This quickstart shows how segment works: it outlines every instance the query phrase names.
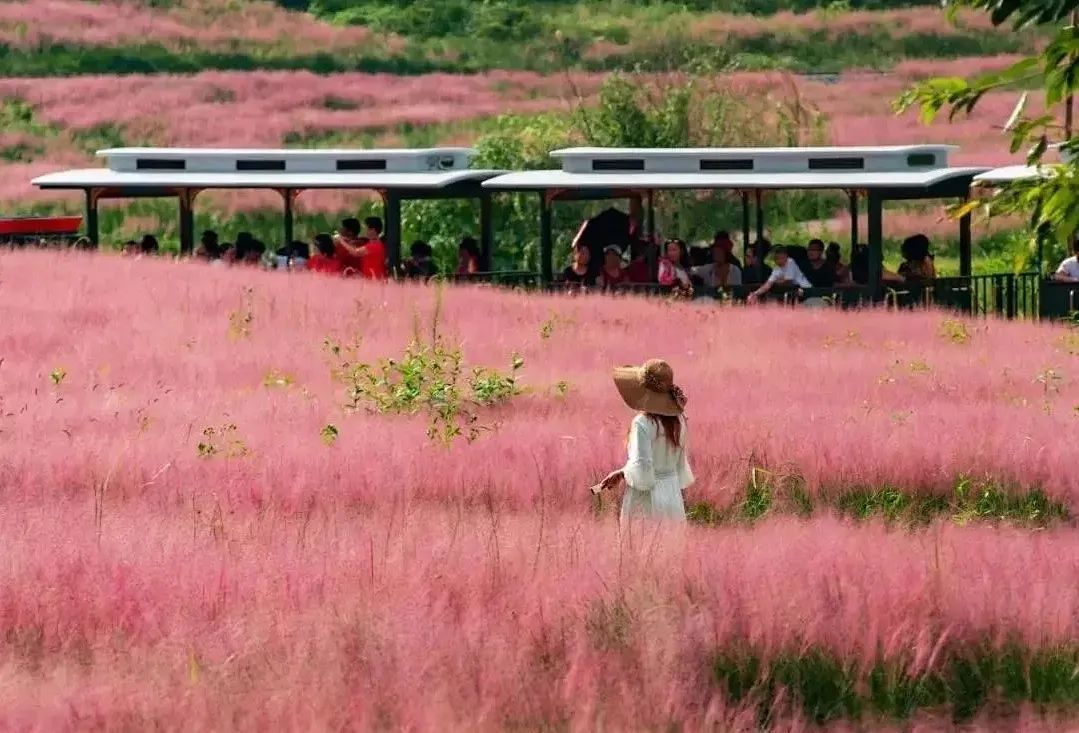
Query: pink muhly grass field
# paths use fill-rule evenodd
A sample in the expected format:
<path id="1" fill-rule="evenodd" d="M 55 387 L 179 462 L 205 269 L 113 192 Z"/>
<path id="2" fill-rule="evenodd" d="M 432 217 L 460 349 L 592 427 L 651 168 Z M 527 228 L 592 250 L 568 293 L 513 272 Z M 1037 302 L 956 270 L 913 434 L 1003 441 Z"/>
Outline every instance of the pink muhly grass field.
<path id="1" fill-rule="evenodd" d="M 6 558 L 0 570 L 0 629 L 7 644 L 0 690 L 0 726 L 46 730 L 112 727 L 186 729 L 351 729 L 470 730 L 537 729 L 558 720 L 570 730 L 666 728 L 677 720 L 692 730 L 719 723 L 726 730 L 753 730 L 753 712 L 729 705 L 710 675 L 712 656 L 723 649 L 751 647 L 766 660 L 778 654 L 821 649 L 859 666 L 889 660 L 916 674 L 937 666 L 946 651 L 1008 638 L 1037 647 L 1075 639 L 1079 544 L 1070 530 L 1035 534 L 945 525 L 928 534 L 890 533 L 877 526 L 850 526 L 828 519 L 770 521 L 751 530 L 688 530 L 682 539 L 639 528 L 620 534 L 616 524 L 568 514 L 548 516 L 426 510 L 389 503 L 377 512 L 356 511 L 332 500 L 334 485 L 325 486 L 323 501 L 300 513 L 217 510 L 210 492 L 196 488 L 192 504 L 166 508 L 110 497 L 96 527 L 87 495 L 44 504 L 10 501 L 0 523 Z"/>
<path id="2" fill-rule="evenodd" d="M 1031 650 L 1072 643 L 1079 634 L 1079 542 L 1069 528 L 1036 532 L 942 523 L 920 532 L 889 531 L 879 524 L 773 518 L 752 526 L 667 533 L 591 515 L 586 486 L 621 461 L 629 418 L 608 378 L 610 366 L 664 355 L 688 394 L 692 462 L 700 481 L 686 497 L 724 503 L 741 495 L 751 465 L 803 472 L 811 490 L 889 484 L 926 493 L 948 489 L 960 473 L 1046 489 L 1075 509 L 1079 485 L 1070 467 L 1079 391 L 1073 374 L 1079 345 L 1064 329 L 1020 323 L 952 321 L 943 314 L 842 313 L 672 305 L 642 299 L 515 294 L 480 288 L 445 288 L 439 329 L 473 364 L 503 366 L 520 351 L 527 393 L 485 418 L 501 425 L 472 444 L 431 445 L 422 419 L 342 414 L 321 344 L 361 335 L 364 358 L 397 355 L 415 328 L 428 329 L 436 290 L 154 260 L 44 252 L 0 255 L 0 442 L 0 546 L 1 728 L 45 730 L 98 728 L 503 730 L 522 729 L 757 729 L 756 707 L 732 705 L 712 678 L 712 658 L 720 650 L 750 648 L 763 659 L 821 649 L 861 669 L 883 660 L 915 673 L 934 668 L 946 652 L 1018 642 Z M 199 458 L 203 427 L 234 424 L 246 456 Z M 1054 730 L 1051 720 L 1009 719 L 1009 730 Z M 340 428 L 336 444 L 323 444 L 318 431 L 329 422 Z M 807 730 L 797 713 L 777 729 Z"/>
<path id="3" fill-rule="evenodd" d="M 501 428 L 471 444 L 428 445 L 425 418 L 341 413 L 342 389 L 331 382 L 323 339 L 345 342 L 361 336 L 363 359 L 398 356 L 419 322 L 425 333 L 435 302 L 435 289 L 173 263 L 44 253 L 17 253 L 0 256 L 5 321 L 1 327 L 2 435 L 35 437 L 12 442 L 0 459 L 0 475 L 27 497 L 43 500 L 84 493 L 92 483 L 108 483 L 108 492 L 169 507 L 184 502 L 193 484 L 211 489 L 229 506 L 301 508 L 326 496 L 351 505 L 378 506 L 400 501 L 487 505 L 530 511 L 540 504 L 584 512 L 587 486 L 622 459 L 630 414 L 610 384 L 609 368 L 659 355 L 671 361 L 690 399 L 693 463 L 700 479 L 687 498 L 724 506 L 742 497 L 753 468 L 803 477 L 811 494 L 894 486 L 911 492 L 949 493 L 961 476 L 1027 490 L 1036 487 L 1079 510 L 1079 478 L 1069 467 L 1079 402 L 1079 338 L 1061 327 L 997 321 L 967 322 L 936 312 L 894 314 L 674 305 L 630 298 L 521 295 L 480 288 L 450 288 L 444 292 L 440 330 L 473 364 L 506 368 L 514 351 L 523 355 L 525 395 L 484 417 Z M 234 460 L 201 460 L 196 449 L 205 428 L 230 424 L 253 456 Z M 230 334 L 230 317 L 253 316 L 249 338 Z M 341 436 L 331 448 L 322 443 L 319 430 L 332 422 Z M 267 387 L 285 376 L 292 386 Z M 49 375 L 63 369 L 59 385 Z"/>
<path id="4" fill-rule="evenodd" d="M 153 43 L 180 50 L 192 48 L 234 50 L 240 38 L 245 47 L 274 48 L 284 51 L 355 51 L 360 45 L 377 43 L 380 48 L 393 48 L 383 37 L 376 41 L 368 30 L 357 26 L 340 27 L 319 21 L 306 13 L 290 12 L 273 3 L 262 0 L 246 0 L 242 3 L 207 0 L 185 0 L 160 9 L 148 7 L 148 3 L 118 2 L 114 0 L 87 2 L 76 0 L 8 0 L 0 4 L 0 40 L 17 48 L 30 48 L 50 43 L 77 44 L 87 46 L 112 46 Z"/>

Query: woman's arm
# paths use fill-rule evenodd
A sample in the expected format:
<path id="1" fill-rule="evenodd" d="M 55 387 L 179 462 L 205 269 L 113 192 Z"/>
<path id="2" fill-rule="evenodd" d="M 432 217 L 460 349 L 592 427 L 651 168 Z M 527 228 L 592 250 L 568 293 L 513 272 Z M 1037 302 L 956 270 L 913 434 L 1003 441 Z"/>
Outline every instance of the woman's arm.
<path id="1" fill-rule="evenodd" d="M 682 491 L 691 486 L 695 481 L 695 477 L 688 461 L 688 430 L 685 422 L 683 420 L 682 429 L 682 444 L 681 455 L 678 468 L 678 474 Z"/>
<path id="2" fill-rule="evenodd" d="M 630 431 L 627 462 L 622 471 L 623 478 L 630 487 L 638 491 L 651 491 L 656 482 L 654 470 L 652 450 L 652 442 L 656 428 L 648 418 L 639 415 L 634 421 Z"/>

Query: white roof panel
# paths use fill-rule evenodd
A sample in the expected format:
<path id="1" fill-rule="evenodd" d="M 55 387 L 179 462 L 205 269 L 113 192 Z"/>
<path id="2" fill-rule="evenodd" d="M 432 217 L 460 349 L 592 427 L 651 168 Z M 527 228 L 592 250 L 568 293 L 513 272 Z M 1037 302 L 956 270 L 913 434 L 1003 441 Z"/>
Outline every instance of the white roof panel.
<path id="1" fill-rule="evenodd" d="M 772 148 L 601 148 L 587 147 L 556 150 L 550 155 L 561 162 L 562 169 L 573 173 L 641 171 L 655 173 L 737 172 L 786 173 L 829 171 L 900 172 L 949 167 L 949 154 L 957 148 L 947 145 L 911 145 L 907 146 Z"/>
<path id="2" fill-rule="evenodd" d="M 984 168 L 961 168 L 957 167 L 916 171 L 890 172 L 831 171 L 788 173 L 721 172 L 717 173 L 650 173 L 646 172 L 594 173 L 574 173 L 561 170 L 527 171 L 509 173 L 484 181 L 483 187 L 500 190 L 601 189 L 622 188 L 643 190 L 654 189 L 731 189 L 849 189 L 904 188 L 918 189 L 958 177 L 973 176 L 988 169 Z"/>
<path id="3" fill-rule="evenodd" d="M 1055 166 L 1051 165 L 1042 166 L 1042 168 L 1020 165 L 997 168 L 987 171 L 976 176 L 973 181 L 974 185 L 995 185 L 1004 184 L 1020 180 L 1030 180 L 1047 175 Z"/>
<path id="4" fill-rule="evenodd" d="M 113 171 L 166 173 L 179 171 L 213 173 L 244 172 L 329 173 L 341 172 L 380 171 L 399 173 L 467 170 L 476 152 L 468 148 L 384 149 L 331 149 L 327 150 L 283 149 L 153 148 L 114 148 L 98 151 L 97 155 L 106 159 L 106 166 Z"/>
<path id="5" fill-rule="evenodd" d="M 596 157 L 622 157 L 627 155 L 642 156 L 671 156 L 698 157 L 719 154 L 746 155 L 788 155 L 792 154 L 837 155 L 847 154 L 860 155 L 869 155 L 879 153 L 896 154 L 907 154 L 923 152 L 951 152 L 957 150 L 959 146 L 938 144 L 928 145 L 875 146 L 831 147 L 770 147 L 716 148 L 627 148 L 581 147 L 566 148 L 552 151 L 551 156 L 557 158 L 573 156 Z"/>
<path id="6" fill-rule="evenodd" d="M 347 148 L 325 149 L 282 148 L 278 149 L 260 148 L 167 148 L 145 147 L 120 147 L 100 150 L 95 154 L 99 157 L 109 157 L 121 154 L 183 157 L 194 155 L 216 154 L 227 157 L 250 156 L 264 157 L 269 156 L 306 157 L 314 156 L 335 157 L 342 155 L 359 154 L 376 155 L 380 157 L 412 157 L 433 154 L 456 154 L 475 155 L 475 149 L 459 147 L 440 148 L 378 149 L 351 149 Z"/>
<path id="7" fill-rule="evenodd" d="M 33 179 L 32 184 L 41 188 L 57 189 L 119 188 L 130 189 L 188 188 L 193 189 L 273 189 L 284 188 L 307 189 L 440 189 L 453 184 L 466 181 L 482 181 L 504 172 L 495 170 L 469 170 L 416 173 L 412 172 L 400 173 L 381 171 L 367 171 L 324 173 L 246 172 L 217 173 L 173 171 L 161 172 L 133 172 L 96 168 L 52 173 Z"/>

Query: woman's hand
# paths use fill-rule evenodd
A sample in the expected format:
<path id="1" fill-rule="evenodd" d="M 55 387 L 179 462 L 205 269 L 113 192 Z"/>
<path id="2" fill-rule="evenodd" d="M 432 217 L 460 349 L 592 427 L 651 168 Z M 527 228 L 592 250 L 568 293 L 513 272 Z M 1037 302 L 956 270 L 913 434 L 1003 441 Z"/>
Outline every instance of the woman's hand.
<path id="1" fill-rule="evenodd" d="M 610 473 L 600 482 L 591 488 L 593 494 L 598 495 L 603 491 L 613 488 L 619 484 L 623 479 L 623 471 L 620 469 Z"/>
<path id="2" fill-rule="evenodd" d="M 614 471 L 607 475 L 600 484 L 602 488 L 607 489 L 615 488 L 623 479 L 623 472 L 620 468 L 619 470 Z"/>

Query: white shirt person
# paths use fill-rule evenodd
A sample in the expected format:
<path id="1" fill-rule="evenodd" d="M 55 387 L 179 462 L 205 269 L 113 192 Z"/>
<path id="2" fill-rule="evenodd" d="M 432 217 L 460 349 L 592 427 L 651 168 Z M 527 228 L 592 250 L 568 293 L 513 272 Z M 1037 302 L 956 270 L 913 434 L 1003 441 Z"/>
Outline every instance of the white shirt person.
<path id="1" fill-rule="evenodd" d="M 785 248 L 781 247 L 775 247 L 773 253 L 775 266 L 766 282 L 759 288 L 748 296 L 751 302 L 770 291 L 777 283 L 794 285 L 801 289 L 809 289 L 812 285 L 798 266 L 789 256 Z"/>
<path id="2" fill-rule="evenodd" d="M 1077 253 L 1063 260 L 1054 275 L 1053 279 L 1060 282 L 1079 283 L 1079 248 L 1077 248 Z"/>

